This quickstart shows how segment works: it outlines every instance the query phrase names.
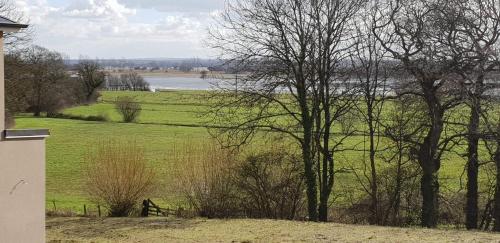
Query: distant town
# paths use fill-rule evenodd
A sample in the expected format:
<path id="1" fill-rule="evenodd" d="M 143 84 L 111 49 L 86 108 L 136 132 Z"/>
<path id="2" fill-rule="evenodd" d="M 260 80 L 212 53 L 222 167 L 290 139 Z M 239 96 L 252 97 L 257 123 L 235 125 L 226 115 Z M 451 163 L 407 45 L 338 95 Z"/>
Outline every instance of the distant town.
<path id="1" fill-rule="evenodd" d="M 117 73 L 133 71 L 168 72 L 173 72 L 177 71 L 186 72 L 194 72 L 199 73 L 205 71 L 231 71 L 225 66 L 223 61 L 212 59 L 186 58 L 160 58 L 156 59 L 152 58 L 147 58 L 143 59 L 102 59 L 96 60 L 105 70 L 111 73 Z M 70 59 L 65 62 L 71 69 L 75 69 L 80 60 L 78 59 Z"/>

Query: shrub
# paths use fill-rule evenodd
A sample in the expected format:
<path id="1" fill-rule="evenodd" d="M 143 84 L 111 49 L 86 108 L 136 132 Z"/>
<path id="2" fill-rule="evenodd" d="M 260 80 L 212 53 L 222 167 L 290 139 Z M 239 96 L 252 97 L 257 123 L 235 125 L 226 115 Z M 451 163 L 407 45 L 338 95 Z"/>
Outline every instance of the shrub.
<path id="1" fill-rule="evenodd" d="M 87 166 L 86 172 L 87 184 L 87 190 L 92 199 L 106 206 L 109 210 L 110 216 L 117 217 L 124 217 L 129 216 L 139 202 L 146 197 L 146 195 L 152 191 L 154 182 L 154 174 L 152 170 L 147 168 L 147 162 L 144 156 L 144 151 L 134 143 L 110 142 L 99 144 L 95 149 L 88 153 L 85 159 Z"/>
<path id="2" fill-rule="evenodd" d="M 199 216 L 211 218 L 225 218 L 238 216 L 240 213 L 236 188 L 233 182 L 232 173 L 233 168 L 237 160 L 236 154 L 229 150 L 222 149 L 213 143 L 193 144 L 189 146 L 184 146 L 186 151 L 177 151 L 176 158 L 179 170 L 178 173 L 178 188 L 190 207 L 196 211 Z"/>
<path id="3" fill-rule="evenodd" d="M 282 149 L 274 149 L 274 152 L 264 152 L 248 156 L 241 165 L 237 167 L 236 174 L 237 186 L 242 195 L 241 204 L 247 217 L 256 218 L 289 219 L 296 219 L 298 213 L 304 205 L 304 186 L 300 161 L 298 158 L 286 152 Z"/>
<path id="4" fill-rule="evenodd" d="M 50 118 L 65 119 L 77 120 L 92 121 L 104 122 L 109 120 L 109 118 L 106 114 L 92 115 L 87 116 L 81 115 L 66 114 L 62 113 L 58 113 L 50 114 L 48 112 L 47 116 Z"/>
<path id="5" fill-rule="evenodd" d="M 304 188 L 300 161 L 292 155 L 285 152 L 259 152 L 245 157 L 238 153 L 228 149 L 224 149 L 213 143 L 198 144 L 192 143 L 188 146 L 184 146 L 185 150 L 176 153 L 176 159 L 179 170 L 177 176 L 179 184 L 177 188 L 183 196 L 188 204 L 199 216 L 211 218 L 248 217 L 252 218 L 297 219 L 304 205 Z M 284 151 L 282 148 L 275 151 Z"/>
<path id="6" fill-rule="evenodd" d="M 398 226 L 409 226 L 418 225 L 420 221 L 420 214 L 421 210 L 420 183 L 419 177 L 420 173 L 419 167 L 411 161 L 399 168 L 396 166 L 390 166 L 379 171 L 378 178 L 378 212 L 379 224 L 383 225 Z M 360 197 L 351 197 L 347 207 L 335 210 L 335 221 L 350 224 L 367 224 L 371 214 L 370 208 L 371 198 L 365 190 Z"/>
<path id="7" fill-rule="evenodd" d="M 130 122 L 134 122 L 138 117 L 139 116 L 142 109 L 140 103 L 135 100 L 135 98 L 127 96 L 118 97 L 115 105 L 117 111 L 122 115 L 123 122 L 130 123 Z"/>

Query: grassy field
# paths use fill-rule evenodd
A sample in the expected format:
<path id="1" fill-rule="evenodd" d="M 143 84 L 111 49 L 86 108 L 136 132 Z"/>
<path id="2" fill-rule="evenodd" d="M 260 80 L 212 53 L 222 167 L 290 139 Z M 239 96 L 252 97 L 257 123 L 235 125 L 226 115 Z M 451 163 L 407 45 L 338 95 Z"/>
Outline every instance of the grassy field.
<path id="1" fill-rule="evenodd" d="M 92 146 L 98 142 L 113 139 L 121 139 L 134 140 L 145 148 L 146 156 L 159 174 L 160 188 L 167 188 L 175 179 L 171 172 L 175 166 L 171 155 L 181 146 L 198 141 L 206 141 L 210 137 L 207 129 L 203 127 L 206 118 L 201 115 L 207 110 L 206 92 L 196 91 L 173 91 L 160 93 L 142 92 L 102 92 L 102 96 L 97 104 L 72 108 L 65 110 L 64 114 L 79 115 L 101 115 L 109 118 L 109 122 L 95 122 L 63 119 L 35 118 L 27 115 L 16 117 L 17 128 L 50 128 L 51 136 L 47 141 L 47 209 L 53 209 L 55 203 L 57 209 L 69 209 L 81 212 L 84 204 L 89 204 L 84 191 L 82 173 L 84 156 Z M 117 97 L 126 95 L 135 97 L 143 104 L 143 111 L 137 123 L 127 124 L 121 123 L 119 114 L 115 110 L 113 104 Z M 460 177 L 463 171 L 464 160 L 456 156 L 450 156 L 444 161 L 440 174 L 445 190 L 457 190 L 460 185 Z M 336 187 L 345 191 L 360 191 L 360 186 L 354 180 L 354 176 L 350 174 L 339 174 L 336 183 Z M 338 169 L 348 164 L 356 163 L 363 158 L 363 154 L 359 152 L 349 152 L 338 158 Z M 364 137 L 354 137 L 345 142 L 349 145 L 357 144 L 362 146 Z M 160 190 L 156 196 L 161 199 L 169 197 L 161 194 L 166 192 Z"/>
<path id="2" fill-rule="evenodd" d="M 118 139 L 133 140 L 144 147 L 147 157 L 155 169 L 162 184 L 167 184 L 172 178 L 165 176 L 171 168 L 171 162 L 169 154 L 180 144 L 184 144 L 191 141 L 204 140 L 209 137 L 206 128 L 193 126 L 200 123 L 200 119 L 196 114 L 196 110 L 203 105 L 196 105 L 198 93 L 194 92 L 180 92 L 156 94 L 152 93 L 133 93 L 135 94 L 104 92 L 103 101 L 98 104 L 73 108 L 65 111 L 69 114 L 83 114 L 87 115 L 98 114 L 110 116 L 111 122 L 93 122 L 76 120 L 41 118 L 26 116 L 16 117 L 16 128 L 50 128 L 51 134 L 47 141 L 47 183 L 47 208 L 52 210 L 54 201 L 58 209 L 68 209 L 82 211 L 83 204 L 89 203 L 84 192 L 82 174 L 83 164 L 83 158 L 91 146 L 100 141 L 105 141 L 111 139 Z M 112 105 L 107 103 L 108 100 L 113 100 L 116 95 L 137 95 L 142 100 L 144 110 L 138 123 L 129 124 L 119 123 L 119 117 Z M 163 123 L 174 123 L 188 126 L 167 125 Z M 139 124 L 143 122 L 152 124 Z"/>
<path id="3" fill-rule="evenodd" d="M 319 223 L 288 221 L 262 220 L 222 220 L 149 218 L 145 219 L 137 218 L 128 218 L 124 219 L 114 218 L 101 219 L 97 218 L 48 218 L 47 223 L 47 242 L 181 242 L 313 242 L 445 242 L 500 242 L 500 235 L 479 232 L 448 230 L 440 230 L 401 228 L 394 228 L 326 223 Z"/>

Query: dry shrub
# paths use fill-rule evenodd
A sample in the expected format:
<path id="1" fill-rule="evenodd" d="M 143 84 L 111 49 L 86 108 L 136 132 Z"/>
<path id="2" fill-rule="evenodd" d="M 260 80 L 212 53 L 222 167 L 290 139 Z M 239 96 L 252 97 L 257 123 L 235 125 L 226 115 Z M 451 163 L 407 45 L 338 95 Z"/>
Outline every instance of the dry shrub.
<path id="1" fill-rule="evenodd" d="M 238 188 L 241 193 L 241 204 L 247 217 L 255 218 L 296 219 L 304 204 L 304 188 L 302 168 L 299 158 L 286 152 L 286 150 L 277 148 L 272 150 L 272 152 L 263 152 L 248 156 L 244 160 L 242 164 L 237 167 L 236 174 L 236 181 Z"/>
<path id="2" fill-rule="evenodd" d="M 214 142 L 210 143 L 192 143 L 186 146 L 183 146 L 183 150 L 175 152 L 175 159 L 177 160 L 178 170 L 177 174 L 178 178 L 178 189 L 189 205 L 193 209 L 197 212 L 199 216 L 211 218 L 225 218 L 238 216 L 239 212 L 237 192 L 232 177 L 232 172 L 237 160 L 237 154 L 227 149 L 222 149 Z"/>
<path id="3" fill-rule="evenodd" d="M 189 206 L 196 211 L 199 216 L 213 218 L 245 217 L 256 218 L 289 219 L 296 219 L 304 204 L 304 188 L 300 161 L 294 156 L 279 148 L 256 152 L 248 156 L 226 149 L 222 149 L 214 142 L 192 143 L 183 147 L 184 149 L 175 153 L 178 168 L 177 177 L 179 183 L 177 187 Z"/>
<path id="4" fill-rule="evenodd" d="M 466 194 L 463 192 L 456 192 L 452 191 L 446 192 L 440 187 L 441 193 L 439 200 L 439 223 L 444 225 L 453 226 L 458 229 L 463 228 L 466 222 L 465 217 L 464 211 L 466 204 Z M 483 205 L 485 205 L 481 203 L 481 196 L 479 199 L 479 209 Z M 481 210 L 478 211 L 481 213 Z"/>
<path id="5" fill-rule="evenodd" d="M 133 97 L 126 96 L 122 96 L 117 98 L 115 105 L 116 110 L 122 115 L 122 118 L 123 122 L 128 123 L 136 121 L 136 120 L 139 116 L 142 109 L 141 104 Z"/>
<path id="6" fill-rule="evenodd" d="M 395 166 L 388 167 L 380 171 L 378 175 L 378 221 L 380 225 L 401 226 L 407 226 L 418 225 L 420 222 L 421 202 L 420 191 L 420 183 L 419 168 L 412 164 L 408 164 L 399 169 Z M 352 198 L 348 207 L 338 209 L 335 216 L 337 222 L 352 224 L 369 224 L 368 220 L 371 216 L 370 203 L 371 205 L 371 198 L 366 192 L 360 197 Z"/>
<path id="7" fill-rule="evenodd" d="M 85 159 L 87 166 L 85 175 L 87 179 L 87 190 L 92 199 L 106 206 L 109 210 L 110 216 L 117 217 L 124 217 L 129 216 L 141 200 L 145 198 L 153 189 L 155 175 L 151 168 L 147 168 L 147 161 L 144 155 L 144 150 L 138 146 L 133 142 L 125 142 L 110 141 L 101 143 L 88 153 Z"/>

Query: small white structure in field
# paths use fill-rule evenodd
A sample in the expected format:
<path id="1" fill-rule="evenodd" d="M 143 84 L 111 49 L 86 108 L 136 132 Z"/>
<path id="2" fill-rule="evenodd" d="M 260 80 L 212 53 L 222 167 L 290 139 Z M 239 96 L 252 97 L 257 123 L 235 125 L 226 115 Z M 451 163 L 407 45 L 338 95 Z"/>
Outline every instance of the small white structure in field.
<path id="1" fill-rule="evenodd" d="M 45 242 L 45 143 L 44 139 L 49 135 L 48 130 L 10 130 L 6 128 L 5 117 L 4 50 L 3 52 L 4 34 L 18 31 L 23 28 L 27 28 L 29 26 L 16 23 L 4 17 L 0 17 L 0 242 L 4 243 Z"/>

